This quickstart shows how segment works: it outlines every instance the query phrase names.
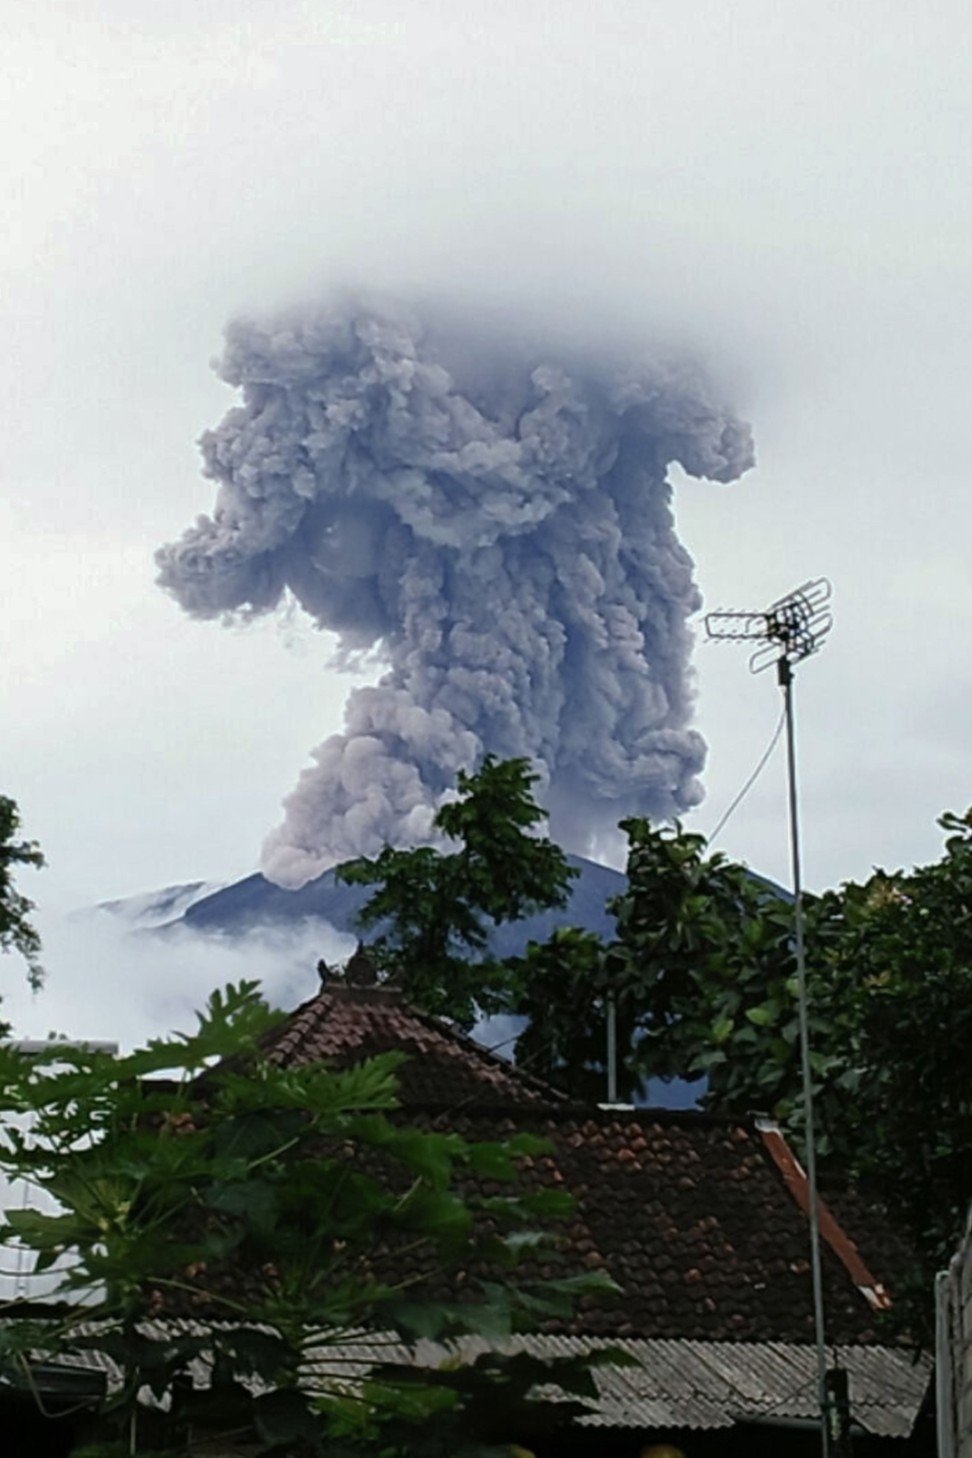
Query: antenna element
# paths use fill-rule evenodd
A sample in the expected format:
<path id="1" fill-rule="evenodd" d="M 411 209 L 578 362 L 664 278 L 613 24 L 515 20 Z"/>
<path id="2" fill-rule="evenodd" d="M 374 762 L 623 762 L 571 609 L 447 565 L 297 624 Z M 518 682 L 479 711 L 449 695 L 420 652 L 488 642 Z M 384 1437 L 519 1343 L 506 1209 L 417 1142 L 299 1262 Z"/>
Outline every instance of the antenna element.
<path id="1" fill-rule="evenodd" d="M 820 578 L 807 582 L 761 611 L 718 611 L 707 614 L 704 620 L 707 634 L 713 640 L 760 640 L 761 644 L 750 657 L 750 668 L 755 674 L 784 659 L 791 666 L 817 651 L 833 624 L 832 614 L 827 606 L 833 593 L 829 579 Z"/>

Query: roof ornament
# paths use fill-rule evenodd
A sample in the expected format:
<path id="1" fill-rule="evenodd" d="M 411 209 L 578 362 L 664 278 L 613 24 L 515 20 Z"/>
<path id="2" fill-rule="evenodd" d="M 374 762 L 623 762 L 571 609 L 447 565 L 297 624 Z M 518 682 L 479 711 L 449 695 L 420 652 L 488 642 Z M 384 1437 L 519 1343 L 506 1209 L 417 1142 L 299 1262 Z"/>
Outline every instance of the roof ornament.
<path id="1" fill-rule="evenodd" d="M 368 948 L 359 941 L 356 949 L 345 965 L 344 970 L 344 981 L 350 987 L 368 988 L 376 986 L 378 981 L 378 968 Z"/>

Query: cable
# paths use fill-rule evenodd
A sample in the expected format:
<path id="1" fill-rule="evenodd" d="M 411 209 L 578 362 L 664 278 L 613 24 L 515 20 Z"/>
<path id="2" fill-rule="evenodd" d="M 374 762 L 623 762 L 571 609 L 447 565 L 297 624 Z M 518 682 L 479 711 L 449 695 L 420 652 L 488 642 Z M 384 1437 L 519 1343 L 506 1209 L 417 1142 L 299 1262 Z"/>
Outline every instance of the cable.
<path id="1" fill-rule="evenodd" d="M 770 740 L 754 769 L 707 838 L 710 844 L 714 841 L 736 809 L 753 787 L 769 760 L 780 738 L 785 722 L 785 707 L 780 715 Z"/>

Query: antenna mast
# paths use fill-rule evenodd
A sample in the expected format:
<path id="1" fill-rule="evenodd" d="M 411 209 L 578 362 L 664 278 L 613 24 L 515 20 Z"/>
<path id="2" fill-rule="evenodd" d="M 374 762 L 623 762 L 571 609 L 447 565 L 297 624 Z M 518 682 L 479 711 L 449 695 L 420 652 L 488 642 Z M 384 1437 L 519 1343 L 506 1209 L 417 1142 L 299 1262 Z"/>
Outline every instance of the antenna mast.
<path id="1" fill-rule="evenodd" d="M 831 1458 L 831 1405 L 828 1380 L 822 1278 L 807 993 L 793 693 L 793 666 L 817 651 L 834 623 L 828 606 L 833 589 L 826 577 L 809 581 L 761 611 L 717 611 L 705 617 L 706 632 L 711 639 L 760 642 L 750 657 L 750 670 L 757 674 L 775 663 L 784 701 L 787 749 L 789 817 L 798 990 L 798 1011 L 803 1103 L 805 1128 L 813 1300 L 823 1458 Z"/>

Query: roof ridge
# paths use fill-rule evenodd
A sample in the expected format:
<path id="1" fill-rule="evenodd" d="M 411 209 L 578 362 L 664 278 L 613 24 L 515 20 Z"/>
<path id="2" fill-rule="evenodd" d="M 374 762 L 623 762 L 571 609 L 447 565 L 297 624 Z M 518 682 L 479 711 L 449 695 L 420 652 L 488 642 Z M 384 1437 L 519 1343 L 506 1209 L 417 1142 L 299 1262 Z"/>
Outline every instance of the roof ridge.
<path id="1" fill-rule="evenodd" d="M 886 1288 L 870 1271 L 857 1244 L 839 1221 L 818 1192 L 816 1200 L 820 1235 L 837 1258 L 872 1310 L 884 1312 L 893 1304 Z M 810 1207 L 809 1183 L 806 1172 L 787 1142 L 778 1124 L 765 1116 L 755 1118 L 755 1126 L 769 1156 L 777 1168 L 790 1194 L 805 1216 L 809 1219 Z"/>
<path id="2" fill-rule="evenodd" d="M 549 1094 L 552 1100 L 558 1107 L 566 1101 L 566 1095 L 538 1076 L 520 1067 L 512 1060 L 504 1058 L 492 1049 L 480 1043 L 474 1038 L 438 1015 L 427 1013 L 406 1002 L 402 1004 L 417 1018 L 463 1046 L 477 1057 L 513 1075 L 515 1079 L 532 1087 L 535 1091 Z"/>

